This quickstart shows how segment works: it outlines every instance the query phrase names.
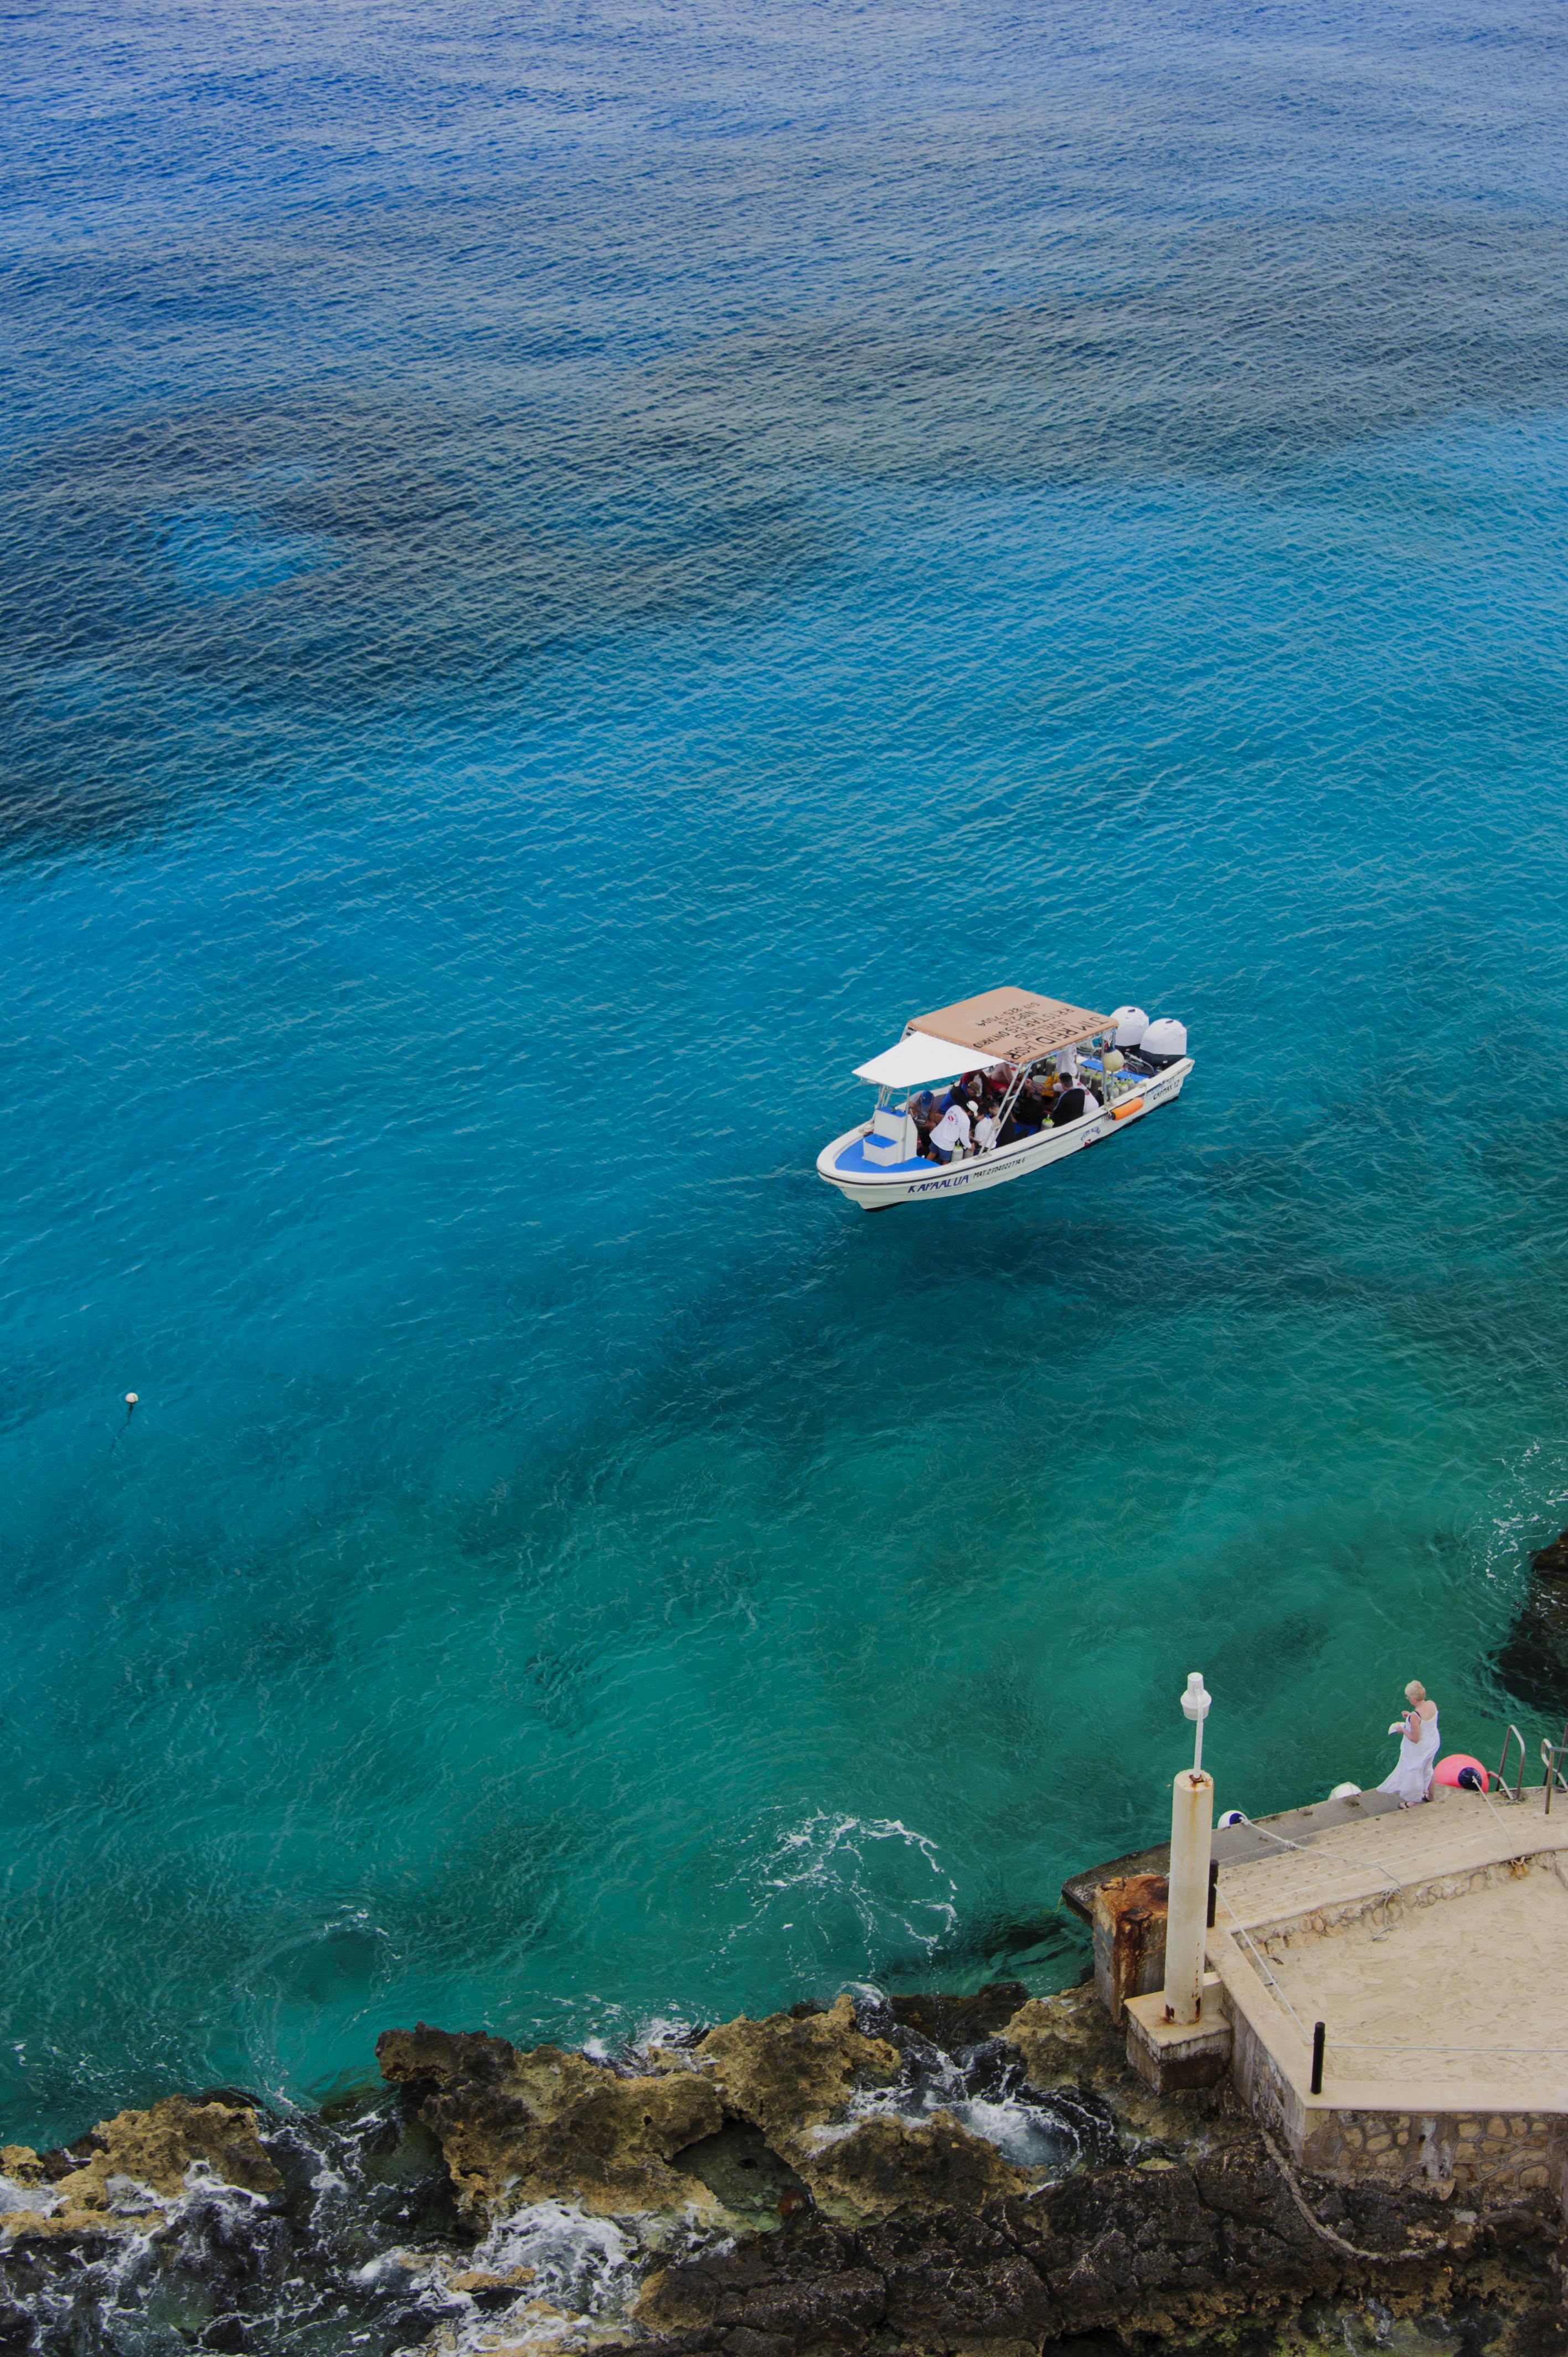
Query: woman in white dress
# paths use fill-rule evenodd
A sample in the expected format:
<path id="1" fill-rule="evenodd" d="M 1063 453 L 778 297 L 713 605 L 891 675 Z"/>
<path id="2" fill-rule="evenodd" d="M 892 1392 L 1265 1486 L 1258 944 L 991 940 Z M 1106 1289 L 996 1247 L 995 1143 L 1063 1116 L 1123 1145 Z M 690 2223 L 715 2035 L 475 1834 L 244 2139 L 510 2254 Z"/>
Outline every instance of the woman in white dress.
<path id="1" fill-rule="evenodd" d="M 1409 1709 L 1404 1717 L 1391 1726 L 1389 1732 L 1402 1734 L 1401 1751 L 1393 1772 L 1377 1789 L 1398 1795 L 1402 1808 L 1429 1800 L 1434 1769 L 1439 1747 L 1437 1705 L 1427 1697 L 1423 1684 L 1412 1680 L 1404 1690 Z"/>

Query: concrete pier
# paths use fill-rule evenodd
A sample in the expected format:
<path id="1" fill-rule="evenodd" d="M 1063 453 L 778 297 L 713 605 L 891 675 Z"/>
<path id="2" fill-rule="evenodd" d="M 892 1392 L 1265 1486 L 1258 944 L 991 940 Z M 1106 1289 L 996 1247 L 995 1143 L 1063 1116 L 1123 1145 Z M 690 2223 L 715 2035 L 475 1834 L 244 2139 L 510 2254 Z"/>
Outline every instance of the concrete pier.
<path id="1" fill-rule="evenodd" d="M 1338 1809 L 1303 1840 L 1280 1819 L 1250 1829 L 1249 1855 L 1227 1857 L 1219 1834 L 1216 1923 L 1205 1929 L 1201 2021 L 1184 2025 L 1165 2018 L 1167 1992 L 1187 1986 L 1185 1963 L 1165 1970 L 1165 1988 L 1124 1997 L 1129 2061 L 1163 2086 L 1200 2083 L 1204 2059 L 1230 2077 L 1254 2115 L 1302 2168 L 1348 2179 L 1424 2179 L 1437 2193 L 1483 2204 L 1551 2188 L 1568 2208 L 1568 1803 L 1547 1815 L 1540 1789 L 1518 1803 L 1439 1787 L 1433 1803 L 1404 1811 Z M 1317 2021 L 1326 2027 L 1322 2090 L 1312 2091 L 1312 2036 Z M 1115 1885 L 1100 1911 L 1114 1915 Z M 1144 1953 L 1145 1989 L 1155 1960 Z"/>

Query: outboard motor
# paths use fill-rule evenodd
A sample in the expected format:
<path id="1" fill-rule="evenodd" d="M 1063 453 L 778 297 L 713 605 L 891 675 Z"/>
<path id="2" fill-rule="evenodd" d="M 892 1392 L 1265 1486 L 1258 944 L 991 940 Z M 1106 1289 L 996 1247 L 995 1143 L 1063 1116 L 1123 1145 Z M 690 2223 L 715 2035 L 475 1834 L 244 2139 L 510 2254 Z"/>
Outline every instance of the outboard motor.
<path id="1" fill-rule="evenodd" d="M 1140 1060 L 1155 1072 L 1164 1070 L 1187 1057 L 1187 1037 L 1186 1027 L 1175 1018 L 1159 1018 L 1148 1024 L 1142 1035 L 1139 1049 Z"/>
<path id="2" fill-rule="evenodd" d="M 1115 1027 L 1113 1045 L 1125 1053 L 1138 1049 L 1148 1028 L 1149 1017 L 1143 1008 L 1123 1005 L 1113 1011 L 1112 1020 Z"/>

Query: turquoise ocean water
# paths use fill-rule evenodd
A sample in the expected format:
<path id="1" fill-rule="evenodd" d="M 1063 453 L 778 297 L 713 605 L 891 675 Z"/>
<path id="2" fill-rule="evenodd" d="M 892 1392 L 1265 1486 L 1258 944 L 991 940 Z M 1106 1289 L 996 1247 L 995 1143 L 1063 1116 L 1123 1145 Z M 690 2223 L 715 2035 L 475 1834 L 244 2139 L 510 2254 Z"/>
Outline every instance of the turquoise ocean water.
<path id="1" fill-rule="evenodd" d="M 224 2082 L 303 2103 L 365 2078 L 377 2029 L 413 2018 L 580 2042 L 837 1990 L 1075 1977 L 1082 1940 L 1050 1911 L 1064 1872 L 1158 1835 L 1187 1669 L 1206 1671 L 1220 1803 L 1274 1808 L 1385 1772 L 1400 1686 L 1425 1678 L 1451 1743 L 1491 1752 L 1518 1710 L 1488 1664 L 1568 1499 L 1563 742 L 1568 715 L 1568 199 L 1561 10 L 1530 1 L 1323 5 L 548 5 L 531 10 L 55 2 L 11 17 L 0 656 L 4 668 L 4 1791 L 0 2125 L 39 2142 L 167 2091 Z M 1004 980 L 1184 1017 L 1198 1065 L 1180 1105 L 1065 1169 L 983 1198 L 870 1221 L 829 1197 L 811 1161 L 864 1102 L 848 1071 L 918 1010 Z"/>

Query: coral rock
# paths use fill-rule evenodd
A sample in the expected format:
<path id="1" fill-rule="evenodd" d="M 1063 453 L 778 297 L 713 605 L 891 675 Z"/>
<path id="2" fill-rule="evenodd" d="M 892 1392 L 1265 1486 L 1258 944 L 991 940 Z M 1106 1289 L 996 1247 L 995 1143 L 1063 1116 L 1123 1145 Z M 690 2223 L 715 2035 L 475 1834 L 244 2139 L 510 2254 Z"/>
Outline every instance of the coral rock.
<path id="1" fill-rule="evenodd" d="M 955 2055 L 997 2034 L 1028 1999 L 1024 1984 L 1010 1981 L 989 1983 L 968 1996 L 945 1993 L 898 1995 L 890 1999 L 891 2011 L 901 2027 L 913 2029 L 948 2053 Z"/>
<path id="2" fill-rule="evenodd" d="M 644 2285 L 634 2320 L 658 2341 L 620 2344 L 630 2357 L 1034 2357 L 1061 2338 L 1093 2333 L 1096 2346 L 1263 2347 L 1265 2325 L 1281 2325 L 1279 2346 L 1303 2347 L 1290 2323 L 1309 2302 L 1376 2297 L 1392 2306 L 1445 2304 L 1457 2293 L 1450 2244 L 1433 2243 L 1431 2257 L 1402 2247 L 1412 2227 L 1444 2224 L 1430 2190 L 1308 2186 L 1314 2208 L 1333 2210 L 1344 2239 L 1384 2253 L 1382 2263 L 1362 2261 L 1311 2226 L 1256 2137 L 1152 2173 L 1119 2167 L 1075 2174 L 1025 2199 L 890 2215 L 854 2229 L 819 2216 L 777 2235 L 706 2252 L 672 2264 Z M 1519 2340 L 1496 2344 L 1522 2353 L 1563 2347 L 1553 2268 L 1563 2229 L 1553 2203 L 1542 2199 L 1538 2214 L 1509 2222 L 1509 2292 L 1535 2319 Z M 1489 2280 L 1501 2289 L 1503 2275 L 1477 2275 L 1463 2298 Z"/>
<path id="3" fill-rule="evenodd" d="M 1022 2190 L 1030 2180 L 948 2114 L 918 2124 L 886 2115 L 865 2117 L 827 2136 L 855 2093 L 897 2080 L 903 2061 L 895 2046 L 859 2030 L 851 1999 L 844 1995 L 825 2013 L 779 2014 L 754 2021 L 744 2017 L 711 2030 L 693 2051 L 696 2068 L 712 2072 L 730 2113 L 752 2122 L 804 2181 L 818 2205 L 839 2218 L 877 2217 L 901 2207 L 973 2206 L 993 2195 Z"/>
<path id="4" fill-rule="evenodd" d="M 1115 2029 L 1090 1984 L 1055 1996 L 1027 2000 L 1004 2027 L 1000 2035 L 1022 2055 L 1029 2083 L 1042 2092 L 1065 2083 L 1122 2085 L 1126 2078 L 1125 2035 Z"/>
<path id="5" fill-rule="evenodd" d="M 684 2069 L 627 2077 L 583 2055 L 546 2046 L 521 2053 L 503 2039 L 476 2033 L 447 2033 L 421 2026 L 383 2033 L 375 2050 L 384 2078 L 409 2088 L 423 2120 L 441 2143 L 461 2210 L 473 2222 L 487 2226 L 531 2201 L 569 2199 L 604 2215 L 682 2211 L 707 2217 L 717 2208 L 709 2189 L 669 2165 L 679 2150 L 718 2130 L 724 2116 L 719 2093 L 705 2077 Z"/>
<path id="6" fill-rule="evenodd" d="M 998 2195 L 1026 2192 L 1033 2179 L 1006 2161 L 993 2145 L 972 2134 L 947 2112 L 940 2112 L 928 2123 L 914 2124 L 886 2116 L 865 2118 L 809 2157 L 804 2170 L 819 2205 L 844 2216 L 882 2217 L 897 2210 L 972 2209 Z"/>
<path id="7" fill-rule="evenodd" d="M 49 2187 L 55 2204 L 47 2212 L 11 2212 L 2 2222 L 9 2238 L 29 2235 L 55 2238 L 124 2232 L 187 2190 L 187 2172 L 202 2164 L 212 2178 L 224 2184 L 270 2198 L 283 2190 L 283 2182 L 260 2139 L 255 2111 L 246 2105 L 214 2101 L 199 2103 L 176 2095 L 145 2111 L 126 2111 L 90 2131 L 88 2155 Z M 19 2179 L 38 2183 L 44 2171 L 34 2154 L 38 2173 Z M 7 2147 L 5 2158 L 27 2155 L 27 2147 Z M 7 2165 L 6 2174 L 21 2175 Z"/>
<path id="8" fill-rule="evenodd" d="M 1114 2029 L 1091 1984 L 1082 1984 L 1051 1997 L 1028 2000 L 1004 2027 L 1000 2036 L 1022 2056 L 1028 2083 L 1041 2093 L 1069 2085 L 1100 2096 L 1115 2115 L 1120 2128 L 1135 2141 L 1152 2137 L 1184 2145 L 1201 2124 L 1206 2144 L 1216 2148 L 1249 2133 L 1246 2115 L 1230 2086 L 1155 2094 L 1126 2063 L 1124 2032 Z"/>
<path id="9" fill-rule="evenodd" d="M 800 2018 L 783 2012 L 754 2021 L 744 2016 L 709 2031 L 693 2051 L 697 2065 L 714 2074 L 727 2109 L 760 2127 L 776 2148 L 795 2163 L 803 2130 L 830 2122 L 859 2086 L 891 2083 L 899 2074 L 902 2060 L 894 2046 L 859 2031 L 851 2000 L 846 1994 L 827 2011 Z"/>

